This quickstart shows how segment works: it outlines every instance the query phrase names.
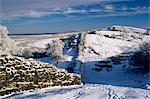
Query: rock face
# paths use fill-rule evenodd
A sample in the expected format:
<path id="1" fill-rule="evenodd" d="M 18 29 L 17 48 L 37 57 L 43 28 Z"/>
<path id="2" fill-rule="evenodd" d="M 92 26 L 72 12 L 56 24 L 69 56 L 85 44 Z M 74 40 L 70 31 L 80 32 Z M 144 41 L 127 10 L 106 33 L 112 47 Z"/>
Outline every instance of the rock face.
<path id="1" fill-rule="evenodd" d="M 0 24 L 0 55 L 3 54 L 11 54 L 14 50 L 15 52 L 15 42 L 11 39 L 9 38 L 7 34 L 9 33 L 6 27 L 5 26 L 1 26 Z"/>

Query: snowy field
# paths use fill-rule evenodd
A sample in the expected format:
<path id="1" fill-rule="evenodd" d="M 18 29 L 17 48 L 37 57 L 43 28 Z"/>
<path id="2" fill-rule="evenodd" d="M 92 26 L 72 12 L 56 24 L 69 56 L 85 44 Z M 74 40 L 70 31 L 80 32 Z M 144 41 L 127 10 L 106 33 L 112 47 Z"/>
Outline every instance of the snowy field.
<path id="1" fill-rule="evenodd" d="M 150 90 L 146 90 L 137 88 L 124 87 L 120 87 L 108 85 L 99 84 L 101 85 L 95 84 L 86 84 L 88 85 L 79 86 L 61 87 L 46 88 L 33 91 L 24 92 L 20 93 L 16 93 L 9 95 L 1 97 L 3 99 L 3 98 L 8 99 L 12 98 L 13 99 L 24 99 L 22 98 L 29 99 L 150 99 Z"/>

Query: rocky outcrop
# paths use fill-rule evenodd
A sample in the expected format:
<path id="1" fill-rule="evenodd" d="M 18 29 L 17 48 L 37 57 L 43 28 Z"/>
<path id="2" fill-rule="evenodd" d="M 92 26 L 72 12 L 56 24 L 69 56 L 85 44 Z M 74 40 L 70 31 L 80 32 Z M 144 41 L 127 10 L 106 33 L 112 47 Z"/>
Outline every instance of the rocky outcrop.
<path id="1" fill-rule="evenodd" d="M 13 40 L 8 37 L 8 33 L 9 33 L 6 27 L 5 26 L 1 26 L 0 24 L 0 55 L 3 54 L 10 54 L 14 52 L 16 48 L 15 43 Z"/>

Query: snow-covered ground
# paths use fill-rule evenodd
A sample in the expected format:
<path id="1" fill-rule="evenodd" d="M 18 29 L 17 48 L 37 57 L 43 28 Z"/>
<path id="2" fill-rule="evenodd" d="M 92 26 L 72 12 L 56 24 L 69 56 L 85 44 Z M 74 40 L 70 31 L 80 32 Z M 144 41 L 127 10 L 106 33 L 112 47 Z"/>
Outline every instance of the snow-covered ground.
<path id="1" fill-rule="evenodd" d="M 41 57 L 43 58 L 39 58 L 35 59 L 35 60 L 47 63 L 51 63 L 52 60 L 51 57 Z"/>
<path id="2" fill-rule="evenodd" d="M 45 49 L 47 44 L 50 43 L 52 43 L 52 41 L 56 41 L 56 42 L 60 41 L 61 43 L 64 43 L 64 46 L 63 44 L 61 45 L 65 47 L 63 47 L 62 52 L 63 50 L 63 59 L 64 57 L 63 61 L 60 61 L 56 64 L 54 65 L 58 65 L 56 66 L 60 68 L 67 69 L 69 67 L 73 67 L 75 59 L 78 53 L 77 54 L 78 48 L 78 46 L 73 46 L 72 46 L 67 43 L 75 43 L 77 45 L 77 43 L 80 41 L 77 41 L 79 37 L 79 36 L 77 33 L 76 35 L 72 35 L 61 37 L 64 39 L 72 39 L 72 41 L 68 40 L 67 40 L 63 42 L 61 40 L 61 38 L 56 36 L 55 38 L 44 39 L 44 38 L 39 40 L 38 42 L 38 40 L 32 41 L 27 44 L 27 46 L 33 48 L 31 47 L 35 48 L 33 47 Z M 35 60 L 44 62 L 48 63 L 52 63 L 52 61 L 53 61 L 51 57 L 43 57 L 41 58 L 36 58 Z"/>
<path id="3" fill-rule="evenodd" d="M 47 88 L 31 91 L 26 92 L 16 93 L 9 95 L 1 97 L 3 99 L 3 98 L 8 99 L 12 98 L 13 99 L 23 99 L 21 98 L 30 99 L 150 99 L 150 90 L 146 90 L 137 88 L 123 87 L 113 86 L 109 85 L 97 84 L 86 84 L 88 85 L 81 86 L 77 86 L 63 87 L 59 87 Z"/>
<path id="4" fill-rule="evenodd" d="M 24 98 L 29 99 L 33 99 L 37 98 L 44 99 L 150 99 L 150 90 L 146 89 L 146 85 L 150 82 L 150 73 L 144 73 L 136 70 L 132 70 L 129 65 L 128 62 L 128 55 L 122 56 L 124 52 L 125 53 L 134 52 L 138 50 L 138 47 L 144 37 L 143 36 L 141 40 L 138 33 L 131 33 L 133 32 L 138 29 L 134 28 L 134 30 L 130 33 L 127 32 L 129 37 L 131 34 L 133 37 L 137 37 L 139 39 L 134 39 L 132 37 L 129 41 L 128 39 L 120 38 L 125 32 L 113 31 L 99 31 L 95 33 L 97 34 L 89 34 L 85 35 L 84 44 L 80 46 L 84 48 L 80 54 L 78 52 L 79 47 L 78 45 L 73 47 L 64 46 L 64 50 L 63 53 L 64 57 L 64 61 L 58 63 L 57 66 L 60 68 L 66 69 L 71 66 L 73 66 L 75 71 L 73 72 L 81 73 L 82 81 L 86 85 L 77 86 L 63 87 L 59 87 L 47 88 L 31 91 L 18 93 L 14 93 L 10 95 L 1 97 L 0 98 L 7 98 L 5 99 L 11 98 L 20 99 Z M 31 47 L 45 48 L 47 44 L 53 40 L 57 40 L 61 38 L 51 38 L 49 39 L 43 39 L 39 41 L 29 43 L 28 46 Z M 103 67 L 99 67 L 100 61 L 110 62 L 108 63 L 112 66 L 111 68 Z M 49 63 L 51 62 L 51 58 L 49 57 L 43 57 L 45 58 L 41 58 L 37 59 L 37 60 Z M 113 60 L 114 56 L 116 58 L 120 57 L 124 58 L 122 59 L 119 64 L 115 64 L 114 65 Z M 116 38 L 106 37 L 106 35 L 110 36 L 114 36 Z M 130 26 L 128 31 L 132 30 Z M 141 31 L 146 31 L 144 30 L 138 30 Z M 77 37 L 76 39 L 73 40 L 77 40 Z M 147 40 L 150 38 L 146 39 Z M 95 65 L 98 64 L 97 66 Z"/>
<path id="5" fill-rule="evenodd" d="M 122 55 L 122 53 L 135 52 L 138 48 L 139 43 L 135 42 L 127 41 L 119 39 L 115 39 L 109 38 L 102 36 L 94 34 L 87 34 L 85 38 L 84 49 L 81 55 L 79 55 L 79 58 L 83 63 L 81 67 L 82 72 L 81 73 L 82 77 L 82 81 L 85 83 L 105 84 L 109 84 L 117 86 L 137 87 L 142 87 L 146 85 L 149 81 L 149 73 L 145 74 L 144 74 L 140 72 L 138 73 L 133 70 L 130 69 L 128 65 L 128 55 Z M 110 61 L 110 63 L 108 63 L 112 66 L 111 70 L 110 68 L 103 68 L 96 66 L 96 64 L 100 64 L 100 61 Z M 126 59 L 122 60 L 120 64 L 113 64 L 112 59 L 112 57 L 118 57 L 119 55 L 123 58 L 125 58 Z M 97 72 L 94 68 L 99 69 Z M 110 33 L 111 33 L 111 31 L 107 31 Z M 112 33 L 114 33 L 113 30 Z M 127 56 L 127 60 L 126 58 Z"/>
<path id="6" fill-rule="evenodd" d="M 87 61 L 87 60 L 91 60 L 90 61 L 97 59 L 96 58 L 99 60 L 102 59 L 106 59 L 108 57 L 114 56 L 119 54 L 132 51 L 136 51 L 139 44 L 139 43 L 132 42 L 128 41 L 124 41 L 119 39 L 106 38 L 106 37 L 93 34 L 88 34 L 87 36 L 86 34 L 85 41 L 85 46 L 86 48 L 83 53 L 84 53 L 84 57 L 83 59 Z M 98 54 L 95 54 L 96 53 Z"/>
<path id="7" fill-rule="evenodd" d="M 140 88 L 143 87 L 143 89 L 148 82 L 149 84 L 149 78 L 150 74 L 148 73 L 146 74 L 138 72 L 131 70 L 126 67 L 124 67 L 125 65 L 123 63 L 119 65 L 114 65 L 113 64 L 112 69 L 103 68 L 103 69 L 99 71 L 93 70 L 98 67 L 94 65 L 99 62 L 95 61 L 88 61 L 83 64 L 84 67 L 82 68 L 84 69 L 82 73 L 82 81 L 85 83 L 89 83 L 94 84 L 92 83 L 99 84 L 105 84 L 117 86 L 134 87 L 134 88 L 136 87 Z"/>
<path id="8" fill-rule="evenodd" d="M 46 48 L 46 44 L 47 44 L 53 41 L 54 40 L 59 40 L 59 38 L 52 38 L 48 39 L 44 39 L 39 41 L 29 43 L 28 46 L 33 47 L 42 48 Z"/>
<path id="9" fill-rule="evenodd" d="M 132 33 L 142 33 L 142 34 L 146 33 L 146 29 L 139 28 L 126 26 L 119 26 L 118 25 L 110 27 L 110 30 L 123 31 L 121 32 Z"/>

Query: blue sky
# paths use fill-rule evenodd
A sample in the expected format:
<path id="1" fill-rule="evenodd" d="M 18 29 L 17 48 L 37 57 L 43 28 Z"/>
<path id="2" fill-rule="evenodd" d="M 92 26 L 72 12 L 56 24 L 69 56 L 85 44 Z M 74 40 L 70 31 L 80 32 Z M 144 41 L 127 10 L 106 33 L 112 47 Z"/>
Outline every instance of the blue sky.
<path id="1" fill-rule="evenodd" d="M 40 33 L 69 31 L 80 30 L 84 30 L 97 28 L 101 27 L 103 28 L 108 27 L 112 25 L 127 25 L 139 27 L 150 28 L 150 19 L 149 21 L 150 8 L 149 4 L 150 4 L 149 0 L 1 0 L 0 15 L 1 24 L 7 26 L 11 34 L 12 33 Z"/>

